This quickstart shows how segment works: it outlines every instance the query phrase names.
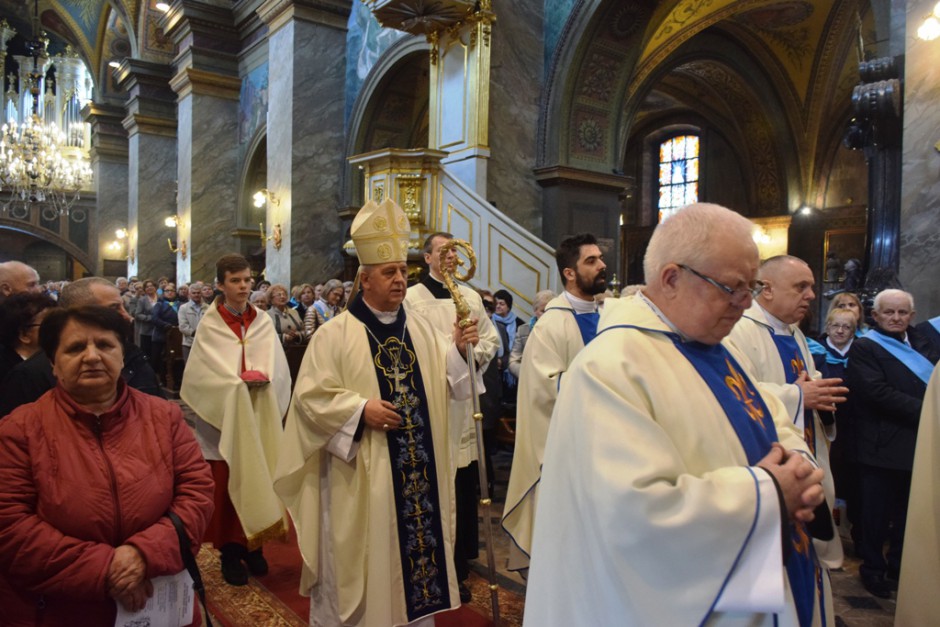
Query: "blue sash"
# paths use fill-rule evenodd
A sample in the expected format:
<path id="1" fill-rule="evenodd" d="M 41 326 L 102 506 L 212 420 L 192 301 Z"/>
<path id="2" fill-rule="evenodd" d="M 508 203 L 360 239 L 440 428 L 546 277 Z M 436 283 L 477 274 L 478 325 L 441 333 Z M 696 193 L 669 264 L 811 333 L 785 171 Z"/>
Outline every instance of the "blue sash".
<path id="1" fill-rule="evenodd" d="M 798 380 L 801 373 L 808 370 L 798 343 L 794 336 L 776 334 L 773 330 L 768 328 L 768 330 L 780 356 L 787 384 L 793 384 Z M 804 414 L 804 439 L 813 455 L 816 455 L 815 419 L 813 410 L 805 409 Z"/>
<path id="2" fill-rule="evenodd" d="M 723 345 L 710 346 L 694 342 L 682 342 L 676 334 L 668 333 L 677 350 L 687 358 L 708 386 L 725 412 L 743 447 L 750 465 L 754 465 L 770 451 L 772 442 L 779 441 L 772 416 L 761 397 L 740 366 Z M 801 627 L 809 627 L 812 623 L 815 603 L 819 592 L 820 609 L 823 613 L 821 570 L 816 565 L 815 552 L 805 525 L 798 523 L 790 525 L 793 550 L 786 565 L 787 572 Z"/>
<path id="3" fill-rule="evenodd" d="M 939 335 L 940 333 L 940 316 L 933 318 L 928 321 L 931 326 L 936 330 Z"/>
<path id="4" fill-rule="evenodd" d="M 596 312 L 580 314 L 573 314 L 578 325 L 584 345 L 588 345 L 594 338 L 597 334 L 600 313 Z"/>
<path id="5" fill-rule="evenodd" d="M 929 360 L 908 345 L 873 329 L 863 336 L 878 344 L 904 365 L 916 376 L 927 385 L 935 366 Z"/>

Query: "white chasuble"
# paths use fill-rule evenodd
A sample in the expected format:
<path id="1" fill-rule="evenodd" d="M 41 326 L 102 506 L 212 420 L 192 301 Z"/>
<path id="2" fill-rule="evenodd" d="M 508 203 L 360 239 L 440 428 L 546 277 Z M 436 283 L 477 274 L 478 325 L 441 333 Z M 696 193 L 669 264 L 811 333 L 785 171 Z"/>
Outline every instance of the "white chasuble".
<path id="1" fill-rule="evenodd" d="M 559 387 L 570 364 L 584 345 L 574 310 L 563 293 L 549 302 L 544 313 L 532 329 L 524 349 L 518 390 L 515 445 L 502 526 L 511 538 L 509 564 L 509 570 L 519 570 L 528 567 L 545 443 L 548 435 L 551 417 Z"/>
<path id="2" fill-rule="evenodd" d="M 282 432 L 282 419 L 289 405 L 291 382 L 287 361 L 270 318 L 261 311 L 248 328 L 243 341 L 238 338 L 220 316 L 216 304 L 211 304 L 200 322 L 185 370 L 180 396 L 203 421 L 219 432 L 218 451 L 229 467 L 229 494 L 251 548 L 268 538 L 283 536 L 287 530 L 286 513 L 273 488 L 273 474 L 277 463 Z M 243 350 L 246 369 L 263 372 L 271 382 L 266 386 L 249 388 L 241 378 Z"/>
<path id="3" fill-rule="evenodd" d="M 408 312 L 415 311 L 424 317 L 437 329 L 445 335 L 451 336 L 456 318 L 456 308 L 450 296 L 443 298 L 436 297 L 421 283 L 408 288 L 404 304 Z M 449 412 L 450 420 L 453 426 L 452 434 L 455 439 L 458 453 L 456 460 L 457 468 L 464 468 L 478 458 L 475 426 L 472 419 L 472 399 L 458 400 L 452 398 L 449 403 Z M 458 285 L 459 290 L 470 308 L 472 317 L 478 319 L 478 331 L 480 340 L 473 350 L 479 372 L 485 371 L 489 363 L 496 355 L 500 342 L 498 332 L 483 307 L 482 300 L 478 293 L 463 285 Z M 486 389 L 479 389 L 480 394 Z M 435 281 L 432 276 L 428 280 Z"/>
<path id="4" fill-rule="evenodd" d="M 371 349 L 367 327 L 348 310 L 337 316 L 314 335 L 302 362 L 284 434 L 283 448 L 274 487 L 286 504 L 297 529 L 303 564 L 300 593 L 311 596 L 311 616 L 324 626 L 386 627 L 409 624 L 396 504 L 389 436 L 396 431 L 385 432 L 365 427 L 348 456 L 331 445 L 368 400 L 382 398 L 376 358 Z M 417 313 L 407 313 L 407 332 L 421 372 L 431 430 L 441 533 L 437 541 L 446 563 L 433 564 L 436 569 L 445 569 L 451 608 L 460 605 L 453 563 L 454 513 L 453 489 L 455 452 L 447 418 L 448 386 L 446 357 L 451 344 Z M 383 376 L 383 387 L 394 383 Z"/>
<path id="5" fill-rule="evenodd" d="M 746 452 L 722 405 L 690 360 L 685 357 L 666 333 L 670 329 L 643 300 L 634 297 L 604 310 L 596 339 L 579 353 L 569 369 L 556 404 L 545 452 L 528 584 L 524 624 L 528 627 L 567 627 L 571 625 L 798 625 L 796 608 L 783 566 L 779 502 L 763 490 L 765 470 L 749 467 Z M 777 398 L 761 394 L 782 445 L 789 450 L 808 450 Z M 745 602 L 757 572 L 783 587 Z M 819 603 L 813 606 L 814 624 L 822 624 Z M 778 525 L 759 524 L 777 518 Z M 725 344 L 735 359 L 740 355 Z M 826 615 L 832 621 L 831 601 Z"/>
<path id="6" fill-rule="evenodd" d="M 940 462 L 940 368 L 935 368 L 925 394 L 918 430 L 900 576 L 895 623 L 896 627 L 917 627 L 940 624 L 940 597 L 937 593 L 937 583 L 940 579 L 940 493 L 937 489 L 935 479 Z"/>

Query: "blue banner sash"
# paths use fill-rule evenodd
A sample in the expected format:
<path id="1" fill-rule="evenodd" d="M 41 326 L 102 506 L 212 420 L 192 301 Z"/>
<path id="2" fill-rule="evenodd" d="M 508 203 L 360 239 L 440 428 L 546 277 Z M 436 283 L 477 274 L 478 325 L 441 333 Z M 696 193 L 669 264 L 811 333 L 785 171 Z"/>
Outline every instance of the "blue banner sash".
<path id="1" fill-rule="evenodd" d="M 931 326 L 936 330 L 939 335 L 940 333 L 940 316 L 933 318 L 928 321 Z"/>
<path id="2" fill-rule="evenodd" d="M 910 346 L 873 329 L 867 333 L 863 337 L 871 340 L 883 348 L 904 365 L 916 376 L 927 385 L 934 369 L 934 364 Z"/>

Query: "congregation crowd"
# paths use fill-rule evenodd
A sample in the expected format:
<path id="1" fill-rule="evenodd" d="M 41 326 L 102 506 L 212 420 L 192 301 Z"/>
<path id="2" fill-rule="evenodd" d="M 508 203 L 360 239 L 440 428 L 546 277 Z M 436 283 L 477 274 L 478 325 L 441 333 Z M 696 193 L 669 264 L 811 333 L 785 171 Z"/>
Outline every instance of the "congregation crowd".
<path id="1" fill-rule="evenodd" d="M 833 296 L 817 335 L 805 327 L 818 289 L 809 264 L 787 254 L 760 261 L 747 219 L 717 205 L 691 204 L 656 228 L 644 261 L 645 282 L 615 299 L 608 290 L 607 267 L 596 237 L 585 233 L 564 239 L 555 253 L 563 291 L 526 294 L 535 314 L 527 321 L 513 311 L 513 294 L 448 285 L 457 260 L 448 232 L 429 234 L 424 247 L 425 274 L 408 286 L 408 222 L 398 205 L 389 201 L 363 206 L 351 230 L 360 263 L 357 280 L 291 286 L 255 279 L 244 256 L 221 257 L 214 280 L 176 285 L 170 279 L 88 279 L 42 284 L 36 270 L 16 260 L 0 264 L 0 603 L 0 625 L 112 625 L 118 607 L 137 612 L 153 593 L 152 579 L 188 569 L 180 541 L 216 546 L 225 582 L 237 586 L 269 571 L 262 545 L 295 527 L 304 568 L 299 587 L 311 600 L 311 625 L 433 625 L 435 614 L 470 601 L 466 581 L 480 545 L 478 463 L 491 482 L 499 418 L 515 414 L 515 446 L 501 526 L 510 539 L 509 567 L 527 578 L 526 626 L 746 624 L 825 625 L 834 621 L 829 571 L 843 564 L 841 528 L 848 526 L 863 585 L 872 595 L 889 599 L 899 587 L 898 624 L 918 625 L 940 620 L 938 601 L 923 601 L 929 581 L 904 530 L 929 507 L 934 488 L 914 471 L 919 428 L 940 392 L 930 380 L 940 356 L 940 316 L 917 323 L 913 296 L 899 289 L 884 289 L 867 305 L 849 290 Z M 179 333 L 184 365 L 180 396 L 196 415 L 195 427 L 185 425 L 179 405 L 165 401 L 168 334 Z M 284 348 L 308 345 L 293 379 Z M 481 420 L 485 459 L 478 460 L 474 420 Z M 474 416 L 473 393 L 479 392 L 480 416 Z M 458 324 L 461 303 L 470 313 Z"/>

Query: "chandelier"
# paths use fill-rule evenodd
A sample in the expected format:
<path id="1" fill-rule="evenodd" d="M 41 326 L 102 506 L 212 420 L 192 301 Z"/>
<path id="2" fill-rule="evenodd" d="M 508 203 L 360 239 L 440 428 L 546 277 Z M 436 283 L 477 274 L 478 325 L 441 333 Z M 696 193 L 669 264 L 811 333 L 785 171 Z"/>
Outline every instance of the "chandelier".
<path id="1" fill-rule="evenodd" d="M 82 208 L 72 208 L 82 189 L 90 184 L 93 172 L 85 155 L 85 125 L 81 119 L 81 92 L 89 87 L 82 83 L 86 71 L 80 59 L 67 46 L 65 54 L 56 57 L 58 93 L 53 93 L 50 85 L 43 92 L 43 86 L 50 63 L 47 48 L 49 41 L 40 27 L 37 0 L 33 23 L 33 38 L 27 42 L 28 57 L 15 57 L 20 65 L 20 94 L 14 88 L 14 75 L 10 76 L 10 86 L 5 99 L 5 111 L 8 121 L 0 127 L 0 210 L 18 219 L 27 219 L 34 208 L 38 209 L 43 220 L 50 222 L 64 215 L 76 222 L 84 222 L 88 213 Z M 3 20 L 0 24 L 0 68 L 5 59 L 7 42 L 17 33 Z M 58 122 L 62 122 L 65 131 L 60 130 Z"/>

